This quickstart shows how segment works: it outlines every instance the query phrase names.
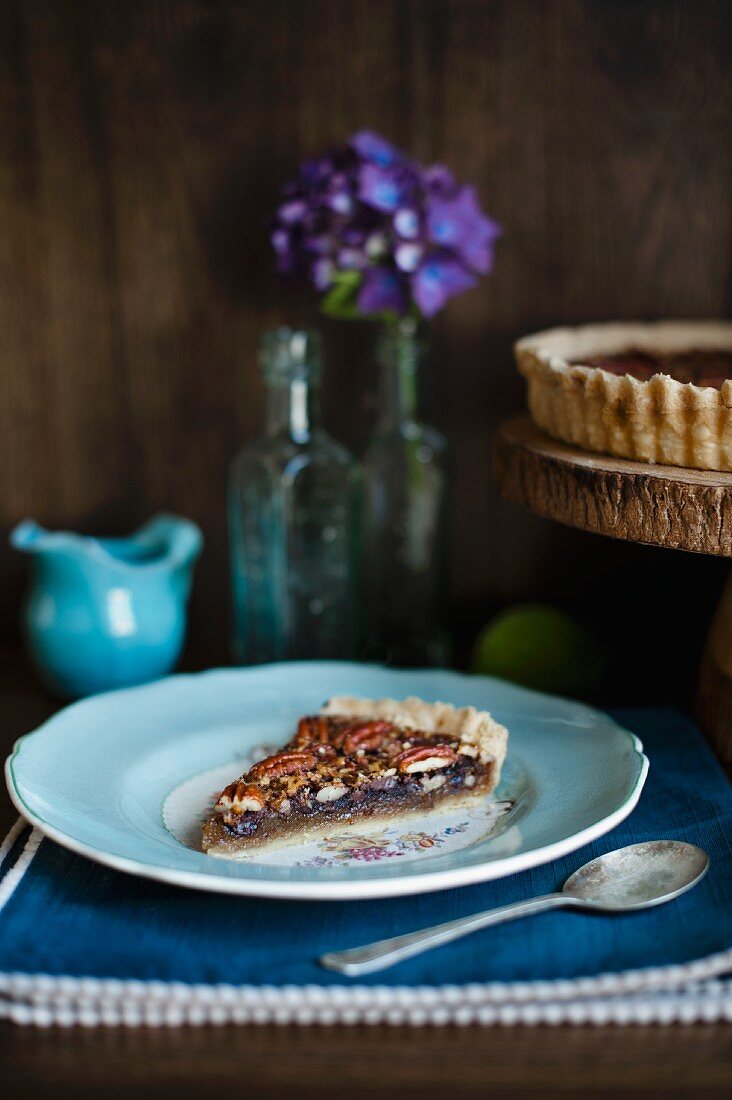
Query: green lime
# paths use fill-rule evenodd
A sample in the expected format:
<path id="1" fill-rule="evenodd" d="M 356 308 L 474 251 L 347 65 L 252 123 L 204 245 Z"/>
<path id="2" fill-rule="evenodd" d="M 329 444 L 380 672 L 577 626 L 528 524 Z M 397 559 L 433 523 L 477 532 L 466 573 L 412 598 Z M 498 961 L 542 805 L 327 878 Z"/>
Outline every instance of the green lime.
<path id="1" fill-rule="evenodd" d="M 574 695 L 584 694 L 596 686 L 602 674 L 605 662 L 603 651 L 591 634 L 568 614 L 552 606 L 532 603 L 515 606 L 504 611 L 485 627 L 476 641 L 471 664 L 473 672 L 501 677 L 539 690 Z"/>

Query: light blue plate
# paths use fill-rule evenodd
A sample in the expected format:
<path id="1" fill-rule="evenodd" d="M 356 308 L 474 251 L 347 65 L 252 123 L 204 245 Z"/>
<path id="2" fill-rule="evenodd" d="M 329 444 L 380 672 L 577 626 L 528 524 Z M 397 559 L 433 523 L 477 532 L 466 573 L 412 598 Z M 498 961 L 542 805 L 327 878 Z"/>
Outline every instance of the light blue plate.
<path id="1" fill-rule="evenodd" d="M 504 876 L 563 856 L 610 830 L 633 811 L 649 768 L 639 739 L 599 712 L 579 703 L 531 692 L 499 680 L 444 671 L 395 671 L 373 666 L 331 662 L 303 662 L 172 677 L 149 685 L 92 697 L 64 710 L 18 742 L 5 768 L 11 797 L 23 815 L 56 842 L 113 868 L 187 887 L 239 894 L 324 900 L 388 896 L 436 890 Z M 510 730 L 507 764 L 495 798 L 469 811 L 427 815 L 406 831 L 369 824 L 358 837 L 338 836 L 237 862 L 214 859 L 195 850 L 200 824 L 217 789 L 240 774 L 248 752 L 262 744 L 280 745 L 291 736 L 297 717 L 315 711 L 329 695 L 403 698 L 410 695 L 488 710 Z"/>

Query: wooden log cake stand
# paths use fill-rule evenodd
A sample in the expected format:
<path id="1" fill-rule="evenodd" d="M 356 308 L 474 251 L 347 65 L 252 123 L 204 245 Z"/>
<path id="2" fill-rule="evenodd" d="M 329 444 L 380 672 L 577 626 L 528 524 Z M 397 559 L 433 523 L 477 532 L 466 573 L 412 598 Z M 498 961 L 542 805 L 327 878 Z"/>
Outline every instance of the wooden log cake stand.
<path id="1" fill-rule="evenodd" d="M 497 434 L 493 467 L 499 492 L 505 499 L 523 504 L 537 514 L 585 530 L 635 542 L 717 556 L 732 558 L 732 474 L 641 463 L 583 451 L 546 436 L 525 416 L 506 423 Z M 715 611 L 701 665 L 697 703 L 697 718 L 721 759 L 732 765 L 732 572 Z"/>

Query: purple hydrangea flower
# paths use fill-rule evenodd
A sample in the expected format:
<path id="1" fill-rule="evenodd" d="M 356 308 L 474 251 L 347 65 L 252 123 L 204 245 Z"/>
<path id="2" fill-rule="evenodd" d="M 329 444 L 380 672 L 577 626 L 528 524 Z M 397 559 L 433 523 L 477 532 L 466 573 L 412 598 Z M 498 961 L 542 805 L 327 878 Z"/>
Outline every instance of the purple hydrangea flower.
<path id="1" fill-rule="evenodd" d="M 413 278 L 412 287 L 415 302 L 424 316 L 430 318 L 444 306 L 449 298 L 473 287 L 477 281 L 476 277 L 465 268 L 458 258 L 446 251 L 436 251 L 427 255 L 417 269 Z"/>
<path id="2" fill-rule="evenodd" d="M 409 303 L 405 285 L 398 272 L 383 266 L 372 266 L 364 269 L 362 282 L 358 292 L 357 302 L 360 313 L 369 314 L 391 312 L 401 315 L 406 312 Z"/>
<path id="3" fill-rule="evenodd" d="M 363 203 L 381 212 L 391 213 L 411 199 L 416 190 L 418 179 L 413 170 L 403 166 L 384 168 L 366 162 L 359 171 L 359 189 L 358 196 Z"/>
<path id="4" fill-rule="evenodd" d="M 332 284 L 336 269 L 332 260 L 326 257 L 320 257 L 313 263 L 311 271 L 311 276 L 316 289 L 323 291 L 328 289 Z"/>
<path id="5" fill-rule="evenodd" d="M 474 187 L 458 184 L 449 169 L 439 164 L 426 167 L 410 160 L 380 135 L 362 130 L 341 147 L 304 162 L 297 179 L 285 187 L 270 238 L 281 274 L 306 276 L 320 292 L 326 292 L 332 313 L 399 314 L 417 311 L 427 318 L 435 315 L 451 297 L 477 284 L 477 276 L 491 271 L 500 226 L 483 212 Z"/>
<path id="6" fill-rule="evenodd" d="M 424 248 L 423 244 L 417 241 L 401 241 L 396 246 L 394 250 L 394 259 L 397 267 L 402 271 L 408 273 L 415 272 L 418 268 L 424 255 Z"/>
<path id="7" fill-rule="evenodd" d="M 349 139 L 348 144 L 360 158 L 384 168 L 403 163 L 406 159 L 404 155 L 381 136 L 371 131 L 359 131 Z"/>
<path id="8" fill-rule="evenodd" d="M 453 175 L 445 165 L 438 164 L 425 167 L 422 172 L 422 179 L 426 190 L 431 193 L 436 194 L 448 195 L 456 189 L 456 183 Z"/>
<path id="9" fill-rule="evenodd" d="M 428 231 L 431 241 L 443 248 L 453 250 L 466 266 L 482 274 L 488 274 L 492 267 L 494 243 L 500 234 L 500 229 L 494 221 L 482 213 L 474 187 L 465 186 L 449 197 L 436 195 L 427 199 L 426 210 Z"/>
<path id="10" fill-rule="evenodd" d="M 412 207 L 405 206 L 396 210 L 394 215 L 393 222 L 394 230 L 398 236 L 407 240 L 413 240 L 419 237 L 421 226 L 419 209 Z"/>

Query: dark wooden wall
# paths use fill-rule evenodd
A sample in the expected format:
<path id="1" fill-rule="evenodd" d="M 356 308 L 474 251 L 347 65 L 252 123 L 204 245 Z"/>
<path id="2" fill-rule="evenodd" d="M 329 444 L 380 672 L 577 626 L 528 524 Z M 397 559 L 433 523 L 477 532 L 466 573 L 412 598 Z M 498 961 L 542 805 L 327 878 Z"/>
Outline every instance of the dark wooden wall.
<path id="1" fill-rule="evenodd" d="M 283 321 L 317 322 L 311 298 L 277 284 L 265 228 L 280 183 L 292 174 L 300 158 L 361 127 L 375 127 L 422 159 L 442 159 L 479 186 L 486 206 L 506 227 L 495 275 L 449 308 L 435 326 L 435 363 L 429 377 L 427 412 L 450 435 L 456 466 L 452 594 L 455 617 L 471 623 L 506 601 L 541 595 L 578 609 L 614 642 L 618 656 L 636 669 L 645 659 L 664 685 L 689 668 L 721 576 L 719 562 L 623 545 L 558 529 L 499 502 L 490 488 L 490 432 L 523 399 L 510 351 L 514 337 L 548 324 L 624 317 L 729 316 L 732 305 L 732 6 L 725 0 L 76 0 L 12 0 L 0 6 L 0 518 L 3 532 L 24 515 L 89 531 L 123 532 L 162 507 L 190 515 L 202 525 L 208 545 L 197 578 L 192 641 L 194 662 L 225 658 L 228 604 L 223 487 L 228 460 L 257 431 L 262 403 L 254 350 L 260 330 Z M 357 448 L 368 430 L 374 372 L 366 351 L 367 327 L 329 324 L 326 411 L 332 433 Z M 13 637 L 23 563 L 0 548 L 0 630 Z"/>

